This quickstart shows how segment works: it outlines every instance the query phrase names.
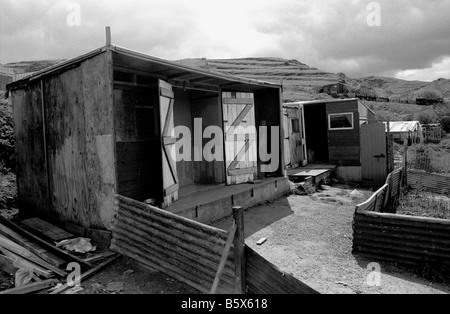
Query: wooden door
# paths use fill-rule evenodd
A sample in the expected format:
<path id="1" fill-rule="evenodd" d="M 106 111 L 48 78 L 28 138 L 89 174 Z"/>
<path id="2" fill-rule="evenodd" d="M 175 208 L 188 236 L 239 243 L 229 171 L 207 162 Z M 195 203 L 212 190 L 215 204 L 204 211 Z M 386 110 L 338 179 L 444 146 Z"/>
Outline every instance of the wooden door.
<path id="1" fill-rule="evenodd" d="M 290 137 L 291 132 L 292 134 L 290 119 L 289 121 L 288 114 L 288 109 L 284 108 L 283 112 L 283 116 L 284 136 L 284 144 L 285 168 L 290 168 L 292 167 L 291 158 Z"/>
<path id="2" fill-rule="evenodd" d="M 179 183 L 177 174 L 176 163 L 176 156 L 173 155 L 176 150 L 172 149 L 176 142 L 176 138 L 174 138 L 174 117 L 173 113 L 174 107 L 174 94 L 171 85 L 164 81 L 159 80 L 159 111 L 160 125 L 162 149 L 162 179 L 164 202 L 164 207 L 171 206 L 178 198 Z"/>
<path id="3" fill-rule="evenodd" d="M 290 156 L 289 160 L 289 165 L 294 168 L 301 166 L 305 166 L 307 163 L 306 145 L 305 136 L 305 131 L 304 118 L 303 105 L 295 108 L 286 108 L 287 122 L 285 129 L 285 133 L 287 137 L 284 143 L 288 142 L 288 146 L 289 148 L 286 153 Z"/>
<path id="4" fill-rule="evenodd" d="M 363 186 L 368 187 L 379 188 L 385 183 L 387 175 L 387 155 L 385 125 L 382 123 L 376 123 L 374 124 L 365 124 L 361 126 L 360 134 L 361 140 L 361 154 L 362 176 Z"/>
<path id="5" fill-rule="evenodd" d="M 223 102 L 223 115 L 225 146 L 225 157 L 227 185 L 233 185 L 255 180 L 257 176 L 257 149 L 256 138 L 257 134 L 256 129 L 254 103 L 254 97 L 253 93 L 233 93 L 227 92 L 222 94 Z"/>

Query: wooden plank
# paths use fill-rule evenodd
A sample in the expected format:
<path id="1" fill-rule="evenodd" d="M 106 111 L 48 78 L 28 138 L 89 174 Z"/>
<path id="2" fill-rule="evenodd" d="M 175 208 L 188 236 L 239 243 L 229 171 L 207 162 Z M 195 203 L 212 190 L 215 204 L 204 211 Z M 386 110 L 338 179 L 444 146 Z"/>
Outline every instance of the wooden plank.
<path id="1" fill-rule="evenodd" d="M 234 222 L 229 232 L 228 238 L 223 252 L 220 261 L 218 269 L 211 289 L 210 294 L 215 294 L 217 290 L 223 271 L 225 267 L 225 264 L 228 258 L 229 252 L 230 254 L 231 247 L 234 241 L 235 233 L 236 235 L 237 226 Z"/>
<path id="2" fill-rule="evenodd" d="M 107 251 L 84 259 L 84 261 L 89 262 L 91 262 L 104 259 L 113 256 L 117 254 L 111 251 Z"/>
<path id="3" fill-rule="evenodd" d="M 28 269 L 32 269 L 34 273 L 45 278 L 50 278 L 54 276 L 53 272 L 50 271 L 32 262 L 27 260 L 16 254 L 0 246 L 0 251 L 6 256 L 12 259 L 19 264 L 22 265 Z"/>
<path id="4" fill-rule="evenodd" d="M 57 267 L 59 267 L 67 262 L 64 260 L 45 250 L 38 245 L 27 239 L 18 233 L 8 228 L 1 224 L 0 225 L 0 234 L 4 236 L 32 252 L 44 260 Z"/>
<path id="5" fill-rule="evenodd" d="M 252 174 L 257 172 L 257 168 L 255 167 L 251 167 L 253 168 L 248 168 L 236 169 L 228 170 L 228 175 L 231 176 L 237 176 L 241 175 Z"/>
<path id="6" fill-rule="evenodd" d="M 117 255 L 112 257 L 98 265 L 81 274 L 80 278 L 81 282 L 89 278 L 97 273 L 121 257 L 120 255 Z M 61 287 L 51 292 L 50 294 L 60 294 L 70 288 L 71 287 L 66 284 Z"/>
<path id="7" fill-rule="evenodd" d="M 179 190 L 179 185 L 178 183 L 173 185 L 172 186 L 165 189 L 164 192 L 164 196 L 167 196 Z"/>
<path id="8" fill-rule="evenodd" d="M 48 280 L 42 281 L 26 285 L 22 287 L 15 288 L 3 291 L 0 291 L 0 294 L 26 294 L 34 292 L 36 292 L 47 289 L 54 286 L 58 283 L 58 281 L 54 279 L 50 279 Z"/>
<path id="9" fill-rule="evenodd" d="M 254 104 L 254 100 L 251 98 L 223 98 L 223 103 L 227 105 L 237 105 L 239 104 L 252 105 Z"/>
<path id="10" fill-rule="evenodd" d="M 27 260 L 32 262 L 57 274 L 63 277 L 67 276 L 67 272 L 60 269 L 49 263 L 45 261 L 28 250 L 0 235 L 0 246 L 18 255 Z"/>
<path id="11" fill-rule="evenodd" d="M 14 261 L 12 258 L 0 254 L 0 270 L 1 270 L 9 274 L 10 275 L 14 275 L 18 268 L 13 265 Z"/>
<path id="12" fill-rule="evenodd" d="M 55 242 L 57 242 L 75 237 L 74 235 L 45 221 L 36 217 L 34 218 L 27 219 L 20 222 L 24 225 L 29 228 L 30 231 L 34 233 L 38 236 L 42 235 L 47 238 Z"/>
<path id="13" fill-rule="evenodd" d="M 236 227 L 236 232 L 234 240 L 234 251 L 235 281 L 235 285 L 236 293 L 241 294 L 246 294 L 246 281 L 247 283 L 246 274 L 246 268 L 245 245 L 244 218 L 244 209 L 240 206 L 234 206 L 233 209 L 233 216 Z"/>
<path id="14" fill-rule="evenodd" d="M 160 90 L 160 96 L 162 96 L 168 98 L 174 99 L 175 98 L 174 93 L 174 92 L 170 90 L 163 87 L 161 87 Z"/>
<path id="15" fill-rule="evenodd" d="M 253 105 L 248 105 L 244 107 L 244 108 L 235 119 L 231 125 L 230 129 L 227 131 L 227 135 L 234 131 L 233 127 L 234 128 L 238 127 L 239 125 L 243 123 L 245 118 L 253 108 Z"/>
<path id="16" fill-rule="evenodd" d="M 0 224 L 1 224 L 23 235 L 50 252 L 60 257 L 69 262 L 77 262 L 84 266 L 91 267 L 90 263 L 87 263 L 80 258 L 57 248 L 56 246 L 45 241 L 24 229 L 0 215 Z"/>

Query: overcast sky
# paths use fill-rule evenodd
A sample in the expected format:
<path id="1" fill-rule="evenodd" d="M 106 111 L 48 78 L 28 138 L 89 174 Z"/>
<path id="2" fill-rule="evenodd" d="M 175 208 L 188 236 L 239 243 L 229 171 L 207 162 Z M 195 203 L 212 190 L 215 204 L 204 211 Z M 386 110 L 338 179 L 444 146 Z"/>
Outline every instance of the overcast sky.
<path id="1" fill-rule="evenodd" d="M 381 26 L 369 27 L 367 20 L 372 11 L 368 11 L 369 0 L 150 0 L 0 0 L 0 63 L 30 60 L 69 58 L 105 45 L 105 25 L 111 26 L 114 44 L 166 59 L 200 58 L 275 57 L 294 59 L 327 72 L 343 72 L 352 77 L 360 77 L 373 75 L 390 76 L 411 80 L 434 80 L 442 77 L 450 79 L 450 0 L 385 0 L 377 1 L 380 7 Z M 80 25 L 77 26 L 77 3 L 80 9 Z"/>

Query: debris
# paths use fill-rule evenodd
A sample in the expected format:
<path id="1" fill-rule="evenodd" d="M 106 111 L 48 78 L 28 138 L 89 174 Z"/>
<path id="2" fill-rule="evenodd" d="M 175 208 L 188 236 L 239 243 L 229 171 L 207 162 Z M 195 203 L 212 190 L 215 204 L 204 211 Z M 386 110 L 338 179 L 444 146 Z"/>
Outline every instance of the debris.
<path id="1" fill-rule="evenodd" d="M 76 286 L 74 287 L 69 289 L 62 294 L 75 294 L 79 292 L 85 290 L 80 286 Z"/>
<path id="2" fill-rule="evenodd" d="M 115 253 L 111 251 L 106 251 L 108 252 L 103 252 L 98 254 L 84 259 L 84 261 L 89 262 L 105 259 L 106 258 L 115 255 Z"/>
<path id="3" fill-rule="evenodd" d="M 96 250 L 96 246 L 94 246 L 90 243 L 91 239 L 85 238 L 83 238 L 79 237 L 81 238 L 72 239 L 67 241 L 66 240 L 61 242 L 57 244 L 57 246 L 61 246 L 65 249 L 69 251 L 84 254 L 88 252 L 91 252 Z"/>
<path id="4" fill-rule="evenodd" d="M 73 238 L 75 236 L 70 233 L 45 221 L 38 218 L 33 218 L 27 219 L 21 222 L 25 227 L 38 236 L 42 236 L 54 242 L 58 242 L 65 239 Z"/>
<path id="5" fill-rule="evenodd" d="M 17 288 L 22 287 L 30 283 L 34 276 L 33 269 L 25 268 L 22 268 L 18 269 L 14 276 L 15 286 Z"/>
<path id="6" fill-rule="evenodd" d="M 350 194 L 351 196 L 356 198 L 363 197 L 362 193 L 361 193 L 355 189 L 356 190 L 353 190 Z"/>
<path id="7" fill-rule="evenodd" d="M 130 270 L 132 269 L 126 271 L 122 274 L 125 276 L 128 276 L 134 273 L 134 270 Z"/>
<path id="8" fill-rule="evenodd" d="M 0 254 L 0 270 L 5 272 L 9 274 L 10 275 L 14 275 L 16 272 L 18 268 L 13 265 L 14 261 L 12 258 L 5 256 Z"/>
<path id="9" fill-rule="evenodd" d="M 26 285 L 18 288 L 14 288 L 9 290 L 3 291 L 0 292 L 0 294 L 25 294 L 33 292 L 35 292 L 47 289 L 47 288 L 52 287 L 57 284 L 57 280 L 53 279 L 43 281 Z"/>
<path id="10" fill-rule="evenodd" d="M 86 272 L 81 274 L 80 280 L 82 281 L 92 276 L 113 262 L 117 260 L 120 256 L 121 255 L 115 255 L 98 265 L 90 269 Z M 51 293 L 52 294 L 60 294 L 70 288 L 67 284 L 65 284 Z"/>
<path id="11" fill-rule="evenodd" d="M 122 282 L 112 282 L 108 284 L 106 290 L 110 292 L 118 292 L 123 291 L 124 287 L 124 283 Z"/>
<path id="12" fill-rule="evenodd" d="M 93 285 L 92 283 L 92 291 L 93 293 L 98 294 L 102 292 L 103 290 L 103 289 L 102 285 L 98 283 L 94 283 Z"/>
<path id="13" fill-rule="evenodd" d="M 349 285 L 347 283 L 343 282 L 336 282 L 337 285 L 341 285 L 345 287 L 349 287 Z"/>
<path id="14" fill-rule="evenodd" d="M 267 238 L 261 238 L 257 243 L 257 245 L 261 245 L 265 243 L 267 240 Z"/>
<path id="15" fill-rule="evenodd" d="M 330 186 L 326 185 L 322 185 L 319 187 L 323 190 L 329 190 L 332 188 Z"/>

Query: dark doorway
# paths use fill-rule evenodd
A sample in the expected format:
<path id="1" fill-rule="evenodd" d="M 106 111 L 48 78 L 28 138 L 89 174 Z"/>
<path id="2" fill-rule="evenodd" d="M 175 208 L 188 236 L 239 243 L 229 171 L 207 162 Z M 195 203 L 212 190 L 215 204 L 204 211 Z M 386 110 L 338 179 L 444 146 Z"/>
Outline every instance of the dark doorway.
<path id="1" fill-rule="evenodd" d="M 305 120 L 305 131 L 308 160 L 308 163 L 329 163 L 328 138 L 328 131 L 326 109 L 326 103 L 322 104 L 313 104 L 304 106 Z"/>

